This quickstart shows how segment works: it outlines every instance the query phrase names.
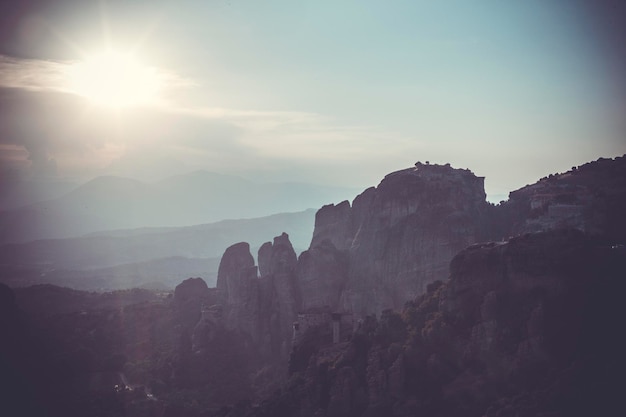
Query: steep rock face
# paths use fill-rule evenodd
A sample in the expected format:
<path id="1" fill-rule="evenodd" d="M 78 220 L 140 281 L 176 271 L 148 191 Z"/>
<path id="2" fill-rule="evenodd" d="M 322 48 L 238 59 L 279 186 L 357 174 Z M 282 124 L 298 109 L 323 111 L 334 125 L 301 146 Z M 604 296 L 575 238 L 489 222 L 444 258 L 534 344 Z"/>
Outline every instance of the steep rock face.
<path id="1" fill-rule="evenodd" d="M 338 300 L 331 308 L 363 314 L 379 312 L 386 308 L 399 308 L 407 301 L 424 292 L 428 283 L 447 276 L 449 262 L 458 251 L 486 237 L 486 214 L 489 207 L 485 200 L 483 178 L 477 177 L 468 170 L 454 169 L 449 166 L 416 163 L 416 167 L 388 174 L 377 187 L 368 189 L 355 198 L 351 208 L 346 201 L 336 206 L 324 206 L 316 216 L 315 232 L 310 250 L 314 250 L 327 240 L 336 248 L 347 252 L 349 266 L 345 285 L 340 275 L 335 286 L 341 290 Z M 303 305 L 318 303 L 307 299 L 313 291 L 303 291 Z M 305 270 L 324 269 L 320 266 L 308 266 Z M 311 282 L 313 279 L 298 279 L 302 282 Z M 324 295 L 324 299 L 334 299 L 329 295 Z"/>
<path id="2" fill-rule="evenodd" d="M 311 248 L 317 246 L 325 240 L 330 241 L 337 249 L 348 249 L 351 245 L 353 237 L 350 202 L 344 201 L 336 205 L 332 204 L 324 206 L 316 212 L 315 221 L 315 227 L 311 244 Z"/>
<path id="3" fill-rule="evenodd" d="M 260 309 L 259 288 L 259 282 L 257 276 L 257 270 L 248 243 L 241 242 L 227 248 L 221 260 L 218 271 L 217 286 L 224 308 L 224 320 L 228 328 L 240 331 L 250 337 L 255 344 L 261 339 L 259 313 Z"/>
<path id="4" fill-rule="evenodd" d="M 247 336 L 261 357 L 286 357 L 289 351 L 292 331 L 292 325 L 299 307 L 299 298 L 295 283 L 295 272 L 297 257 L 287 234 L 284 233 L 261 246 L 258 256 L 261 276 L 257 277 L 257 270 L 247 242 L 238 243 L 226 249 L 219 268 L 217 286 L 223 307 L 223 315 L 221 319 L 227 328 L 238 331 Z"/>
<path id="5" fill-rule="evenodd" d="M 296 272 L 297 286 L 299 290 L 301 302 L 300 307 L 302 311 L 317 310 L 334 310 L 339 304 L 339 300 L 345 286 L 348 275 L 348 257 L 346 251 L 341 251 L 329 240 L 324 240 L 299 256 Z"/>
<path id="6" fill-rule="evenodd" d="M 261 276 L 263 284 L 265 308 L 274 352 L 286 357 L 289 351 L 292 325 L 299 307 L 299 299 L 295 285 L 295 270 L 297 262 L 297 257 L 287 234 L 283 233 L 279 236 L 275 237 L 272 244 L 268 242 L 261 247 L 258 254 L 259 264 L 267 265 L 262 269 Z"/>
<path id="7" fill-rule="evenodd" d="M 245 242 L 240 242 L 227 248 L 222 257 L 218 269 L 217 288 L 227 302 L 232 303 L 237 302 L 245 291 L 248 278 L 252 276 L 256 277 L 256 269 L 254 259 L 251 254 L 249 244 Z"/>
<path id="8" fill-rule="evenodd" d="M 508 201 L 496 206 L 486 203 L 482 177 L 475 177 L 469 170 L 455 169 L 448 166 L 417 163 L 415 167 L 395 172 L 386 176 L 377 187 L 369 188 L 355 198 L 351 206 L 346 202 L 322 207 L 316 214 L 315 229 L 309 251 L 302 254 L 298 272 L 298 282 L 301 287 L 303 307 L 324 305 L 334 310 L 351 311 L 357 314 L 379 313 L 386 308 L 400 309 L 404 302 L 426 291 L 429 282 L 447 277 L 449 261 L 461 250 L 475 242 L 506 239 L 523 233 L 572 228 L 604 237 L 617 245 L 626 241 L 626 162 L 625 156 L 612 159 L 601 158 L 561 174 L 551 175 L 511 193 Z M 335 257 L 327 255 L 331 246 L 348 258 L 347 276 L 337 271 Z M 325 241 L 331 244 L 320 250 Z M 335 278 L 329 278 L 328 270 Z"/>
<path id="9" fill-rule="evenodd" d="M 258 259 L 261 277 L 254 282 L 259 301 L 256 315 L 259 346 L 270 346 L 269 352 L 282 352 L 288 338 L 290 317 L 296 311 L 316 314 L 316 310 L 352 313 L 357 317 L 382 312 L 380 323 L 364 321 L 345 351 L 341 346 L 307 349 L 307 342 L 295 347 L 298 354 L 290 369 L 303 373 L 306 385 L 295 388 L 289 406 L 281 402 L 277 415 L 477 415 L 506 415 L 507 407 L 526 407 L 520 415 L 537 415 L 537 410 L 553 411 L 548 404 L 585 387 L 581 375 L 593 374 L 591 366 L 578 367 L 576 360 L 587 361 L 584 338 L 596 336 L 584 314 L 592 314 L 591 306 L 610 314 L 596 296 L 591 278 L 601 269 L 601 296 L 610 296 L 610 272 L 596 256 L 600 249 L 579 230 L 602 237 L 624 256 L 626 195 L 624 158 L 598 161 L 546 179 L 512 193 L 510 201 L 495 207 L 486 202 L 482 179 L 467 170 L 428 164 L 388 174 L 376 188 L 369 188 L 349 203 L 325 206 L 318 211 L 311 247 L 293 264 L 294 255 L 282 236 L 261 246 Z M 557 231 L 488 244 L 473 245 L 491 239 L 499 240 L 523 231 Z M 385 309 L 399 309 L 415 296 L 401 316 Z M 453 276 L 448 283 L 435 282 L 448 278 L 450 270 Z M 567 376 L 570 367 L 579 374 Z M 217 285 L 226 291 L 226 282 Z"/>
<path id="10" fill-rule="evenodd" d="M 292 356 L 290 384 L 256 409 L 226 415 L 413 416 L 418 415 L 464 417 L 613 415 L 621 408 L 621 381 L 626 368 L 623 352 L 626 346 L 621 333 L 621 299 L 625 290 L 626 256 L 624 247 L 607 246 L 577 230 L 557 230 L 514 238 L 506 243 L 475 245 L 459 253 L 452 262 L 450 281 L 429 285 L 427 293 L 407 304 L 401 314 L 385 311 L 378 320 L 369 316 L 348 343 L 319 345 L 320 337 L 306 338 Z"/>
<path id="11" fill-rule="evenodd" d="M 269 242 L 264 243 L 259 250 L 258 255 L 260 276 L 272 275 L 292 274 L 295 268 L 297 261 L 297 257 L 287 234 L 283 232 L 280 236 L 274 237 L 273 244 Z"/>
<path id="12" fill-rule="evenodd" d="M 272 256 L 273 248 L 272 242 L 264 242 L 260 247 L 257 255 L 258 263 L 259 275 L 263 277 L 270 274 L 270 265 Z"/>

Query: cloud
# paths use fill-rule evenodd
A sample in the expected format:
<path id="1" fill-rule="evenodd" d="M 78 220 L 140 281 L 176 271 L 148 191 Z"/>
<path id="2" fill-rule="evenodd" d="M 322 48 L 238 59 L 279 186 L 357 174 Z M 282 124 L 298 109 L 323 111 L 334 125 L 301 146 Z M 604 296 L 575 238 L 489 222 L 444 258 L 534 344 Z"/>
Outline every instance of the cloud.
<path id="1" fill-rule="evenodd" d="M 71 80 L 77 67 L 80 62 L 75 60 L 67 61 L 17 58 L 0 54 L 0 87 L 9 88 L 17 88 L 34 91 L 56 91 L 79 95 L 80 91 L 74 91 Z M 159 104 L 168 105 L 166 97 L 179 89 L 190 88 L 198 85 L 192 80 L 165 69 L 145 65 L 145 72 L 155 79 L 161 89 L 162 100 Z"/>
<path id="2" fill-rule="evenodd" d="M 0 182 L 3 179 L 10 179 L 22 177 L 24 172 L 29 168 L 31 164 L 28 153 L 23 146 L 8 144 L 0 144 Z"/>
<path id="3" fill-rule="evenodd" d="M 54 175 L 58 167 L 65 172 L 69 166 L 74 173 L 91 165 L 98 167 L 109 163 L 110 158 L 118 157 L 129 135 L 163 135 L 165 125 L 162 118 L 152 110 L 147 117 L 143 117 L 145 125 L 142 129 L 135 122 L 129 123 L 119 119 L 118 115 L 93 107 L 86 99 L 75 94 L 68 87 L 67 78 L 74 62 L 33 59 L 24 59 L 0 55 L 0 144 L 16 146 L 26 151 L 25 159 L 17 165 L 7 156 L 8 148 L 0 148 L 0 162 L 3 169 L 10 165 L 12 169 L 21 169 L 36 175 L 48 176 Z M 160 69 L 157 73 L 166 87 L 173 88 L 192 85 L 192 83 Z M 141 113 L 140 109 L 133 114 Z M 110 150 L 116 149 L 117 153 Z"/>
<path id="4" fill-rule="evenodd" d="M 329 158 L 346 160 L 385 155 L 390 151 L 397 152 L 415 142 L 397 133 L 374 126 L 358 126 L 344 125 L 329 117 L 318 113 L 289 111 L 263 111 L 216 108 L 184 108 L 173 110 L 180 114 L 187 115 L 201 119 L 218 120 L 238 128 L 238 139 L 241 145 L 254 150 L 259 155 L 275 158 L 304 159 L 325 159 Z M 385 141 L 389 146 L 382 150 L 375 147 Z"/>
<path id="5" fill-rule="evenodd" d="M 55 167 L 60 175 L 86 177 L 105 172 L 147 178 L 159 176 L 162 158 L 167 157 L 183 162 L 188 169 L 206 169 L 226 173 L 248 172 L 255 176 L 271 175 L 265 179 L 277 180 L 291 177 L 297 171 L 299 180 L 321 179 L 325 175 L 339 175 L 342 170 L 350 169 L 351 175 L 341 174 L 345 178 L 358 176 L 360 165 L 378 166 L 382 161 L 398 160 L 396 156 L 409 153 L 408 148 L 416 146 L 407 139 L 373 126 L 367 127 L 342 125 L 323 115 L 304 112 L 280 112 L 210 108 L 185 108 L 167 107 L 134 109 L 121 115 L 103 114 L 75 95 L 55 91 L 0 88 L 0 144 L 22 147 L 28 152 L 28 158 L 18 168 L 39 175 L 54 175 Z M 169 172 L 180 173 L 180 167 L 172 167 Z M 314 172 L 329 171 L 320 176 Z M 380 143 L 386 144 L 381 151 Z"/>
<path id="6" fill-rule="evenodd" d="M 21 163 L 16 166 L 23 170 L 30 170 L 37 175 L 53 175 L 56 171 L 56 162 L 49 154 L 48 150 L 50 142 L 54 139 L 59 126 L 56 120 L 65 115 L 58 112 L 58 106 L 63 107 L 71 98 L 63 94 L 53 93 L 41 97 L 37 94 L 32 92 L 14 88 L 10 89 L 4 88 L 0 90 L 0 151 L 4 169 L 7 163 L 7 154 L 17 149 L 23 149 L 26 153 L 21 153 Z M 58 144 L 63 144 L 63 139 Z"/>
<path id="7" fill-rule="evenodd" d="M 64 81 L 71 62 L 0 57 L 0 144 L 22 147 L 28 154 L 23 164 L 11 165 L 36 175 L 76 175 L 84 177 L 104 172 L 113 172 L 146 177 L 158 172 L 165 157 L 184 162 L 191 169 L 208 169 L 226 173 L 249 172 L 259 175 L 263 172 L 273 173 L 278 177 L 288 177 L 294 172 L 315 177 L 314 173 L 325 170 L 328 175 L 356 178 L 359 174 L 359 165 L 378 166 L 405 156 L 421 146 L 420 142 L 375 126 L 357 126 L 344 124 L 320 113 L 296 111 L 267 111 L 252 109 L 232 109 L 183 104 L 173 101 L 163 101 L 157 105 L 125 109 L 118 113 L 91 106 L 85 99 L 67 90 Z M 188 87 L 192 82 L 170 73 L 169 83 L 172 89 Z M 0 147 L 0 163 L 8 160 Z M 351 174 L 340 173 L 349 167 Z M 174 166 L 170 171 L 181 170 Z"/>
<path id="8" fill-rule="evenodd" d="M 66 77 L 68 65 L 63 63 L 51 61 L 35 59 L 20 59 L 3 55 L 0 55 L 0 86 L 8 88 L 21 88 L 31 90 L 45 90 L 62 91 L 65 82 L 64 77 Z"/>

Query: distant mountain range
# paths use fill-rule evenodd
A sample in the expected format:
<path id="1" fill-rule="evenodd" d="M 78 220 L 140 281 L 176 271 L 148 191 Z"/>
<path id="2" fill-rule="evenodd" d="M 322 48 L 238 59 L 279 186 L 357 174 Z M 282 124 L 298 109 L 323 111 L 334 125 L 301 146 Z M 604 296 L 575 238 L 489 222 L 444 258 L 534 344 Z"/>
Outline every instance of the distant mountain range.
<path id="1" fill-rule="evenodd" d="M 37 179 L 23 180 L 8 178 L 0 178 L 0 211 L 15 209 L 38 202 L 57 198 L 77 187 L 78 183 L 60 180 L 47 180 Z"/>
<path id="2" fill-rule="evenodd" d="M 188 174 L 175 176 L 153 183 L 147 183 L 128 178 L 109 176 L 96 178 L 56 198 L 37 202 L 17 208 L 6 202 L 3 207 L 8 209 L 0 214 L 0 243 L 21 243 L 41 239 L 74 237 L 100 231 L 149 227 L 171 227 L 197 225 L 227 219 L 254 218 L 278 213 L 299 211 L 350 198 L 356 194 L 356 190 L 302 183 L 258 183 L 234 176 L 223 175 L 205 171 L 198 171 Z M 62 190 L 57 187 L 47 194 L 42 192 L 36 194 L 43 197 Z"/>
<path id="3" fill-rule="evenodd" d="M 187 277 L 201 277 L 214 284 L 221 255 L 228 246 L 240 241 L 249 241 L 255 250 L 271 237 L 286 231 L 299 251 L 308 247 L 313 230 L 315 210 L 310 209 L 302 212 L 277 214 L 265 217 L 252 219 L 226 220 L 210 224 L 182 227 L 148 228 L 102 232 L 74 238 L 37 240 L 32 242 L 0 245 L 0 281 L 14 287 L 48 283 L 86 290 L 108 290 L 134 287 L 171 288 Z"/>

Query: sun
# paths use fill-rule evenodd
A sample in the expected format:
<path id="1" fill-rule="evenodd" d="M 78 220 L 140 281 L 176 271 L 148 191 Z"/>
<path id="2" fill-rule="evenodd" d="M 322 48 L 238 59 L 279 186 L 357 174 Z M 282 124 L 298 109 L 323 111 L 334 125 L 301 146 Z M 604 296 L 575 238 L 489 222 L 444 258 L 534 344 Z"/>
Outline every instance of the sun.
<path id="1" fill-rule="evenodd" d="M 96 104 L 108 107 L 119 108 L 156 104 L 159 99 L 159 93 L 163 85 L 163 79 L 155 68 L 140 63 L 135 57 L 129 54 L 109 50 L 86 57 L 82 60 L 71 65 L 68 72 L 68 88 L 74 93 L 84 97 Z"/>

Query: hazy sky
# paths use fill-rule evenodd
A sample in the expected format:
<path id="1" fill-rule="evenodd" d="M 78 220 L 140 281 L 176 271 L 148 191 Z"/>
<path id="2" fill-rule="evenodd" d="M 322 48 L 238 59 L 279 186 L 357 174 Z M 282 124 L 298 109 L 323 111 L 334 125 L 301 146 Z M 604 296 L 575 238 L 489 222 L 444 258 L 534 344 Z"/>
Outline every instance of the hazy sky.
<path id="1" fill-rule="evenodd" d="M 489 195 L 505 194 L 550 173 L 602 157 L 613 157 L 626 153 L 626 10 L 620 1 L 545 0 L 505 1 L 488 0 L 404 1 L 263 1 L 255 0 L 175 1 L 69 0 L 21 2 L 3 1 L 0 9 L 0 176 L 32 176 L 86 179 L 106 173 L 149 179 L 201 169 L 272 181 L 303 181 L 364 187 L 376 184 L 386 173 L 410 166 L 418 160 L 453 164 L 485 177 Z M 93 64 L 93 56 L 108 48 L 119 54 L 132 54 L 140 81 L 126 80 L 120 89 L 110 84 L 116 65 Z M 120 104 L 114 98 L 132 91 L 148 79 L 149 94 Z"/>

